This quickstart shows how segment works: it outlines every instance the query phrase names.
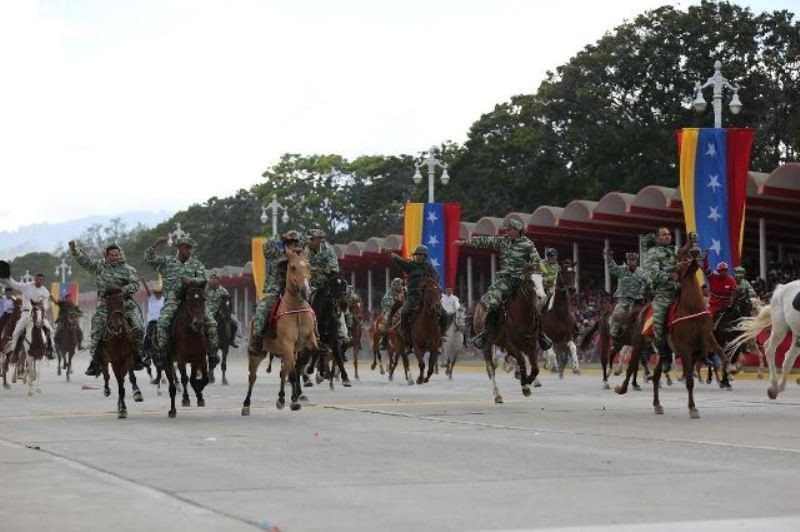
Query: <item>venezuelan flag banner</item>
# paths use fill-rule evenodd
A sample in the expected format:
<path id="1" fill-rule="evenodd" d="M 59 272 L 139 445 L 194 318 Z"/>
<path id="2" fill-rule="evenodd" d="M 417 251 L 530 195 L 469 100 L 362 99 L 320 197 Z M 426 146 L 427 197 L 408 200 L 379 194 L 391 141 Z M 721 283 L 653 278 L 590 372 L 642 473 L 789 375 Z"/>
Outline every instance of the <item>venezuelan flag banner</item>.
<path id="1" fill-rule="evenodd" d="M 76 305 L 79 305 L 79 286 L 78 282 L 62 283 L 53 282 L 50 291 L 52 297 L 58 300 L 63 300 L 68 293 L 71 297 L 71 301 Z M 59 311 L 59 307 L 56 305 L 51 305 L 51 312 L 53 320 L 57 319 Z"/>
<path id="2" fill-rule="evenodd" d="M 677 133 L 680 163 L 680 190 L 687 232 L 697 232 L 699 247 L 709 250 L 709 263 L 714 266 L 721 261 L 728 263 L 731 269 L 739 265 L 741 257 L 747 176 L 753 139 L 753 129 L 740 128 L 685 128 Z"/>
<path id="3" fill-rule="evenodd" d="M 404 223 L 403 256 L 410 257 L 414 250 L 421 243 L 428 247 L 430 261 L 439 273 L 441 288 L 453 287 L 455 282 L 458 264 L 458 247 L 452 245 L 453 241 L 458 239 L 459 235 L 461 216 L 461 205 L 456 203 L 409 203 L 405 204 Z"/>
<path id="4" fill-rule="evenodd" d="M 263 295 L 263 290 L 266 273 L 266 259 L 263 250 L 263 246 L 267 239 L 264 237 L 253 237 L 251 243 L 252 267 L 252 273 L 255 286 L 256 301 L 259 301 Z"/>

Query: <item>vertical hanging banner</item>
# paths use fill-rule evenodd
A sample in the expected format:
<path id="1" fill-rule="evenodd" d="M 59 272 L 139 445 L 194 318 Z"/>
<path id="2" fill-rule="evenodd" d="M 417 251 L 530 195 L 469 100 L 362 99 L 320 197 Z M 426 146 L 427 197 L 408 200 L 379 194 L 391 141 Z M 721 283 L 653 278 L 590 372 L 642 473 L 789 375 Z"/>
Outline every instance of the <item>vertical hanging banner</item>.
<path id="1" fill-rule="evenodd" d="M 461 205 L 453 203 L 407 203 L 405 207 L 404 224 L 403 256 L 410 257 L 416 247 L 420 244 L 427 246 L 431 262 L 439 274 L 441 288 L 453 287 L 455 281 L 458 263 L 458 247 L 451 245 L 459 236 L 461 213 Z"/>
<path id="2" fill-rule="evenodd" d="M 264 237 L 253 237 L 251 241 L 252 272 L 255 288 L 256 301 L 259 301 L 263 295 L 263 290 L 266 273 L 266 259 L 263 250 L 263 246 L 267 239 Z"/>
<path id="3" fill-rule="evenodd" d="M 77 282 L 62 283 L 52 282 L 50 292 L 52 297 L 57 300 L 63 300 L 67 294 L 69 294 L 73 303 L 78 306 L 79 302 L 79 286 Z M 53 320 L 58 319 L 59 309 L 57 305 L 50 305 Z"/>
<path id="4" fill-rule="evenodd" d="M 753 129 L 686 128 L 677 132 L 680 164 L 680 190 L 687 232 L 697 232 L 700 248 L 709 250 L 709 263 L 713 267 L 723 260 L 732 269 L 740 264 L 742 244 L 747 177 L 753 138 Z"/>

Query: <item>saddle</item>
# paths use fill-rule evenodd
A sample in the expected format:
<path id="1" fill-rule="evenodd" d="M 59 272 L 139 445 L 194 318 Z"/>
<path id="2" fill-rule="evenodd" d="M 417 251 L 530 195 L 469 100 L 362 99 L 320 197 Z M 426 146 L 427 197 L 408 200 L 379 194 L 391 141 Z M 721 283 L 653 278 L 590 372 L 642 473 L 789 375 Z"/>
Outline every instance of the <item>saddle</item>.
<path id="1" fill-rule="evenodd" d="M 282 293 L 278 295 L 272 308 L 268 312 L 268 324 L 270 329 L 273 329 L 278 317 L 278 312 L 281 302 L 283 298 L 283 294 Z"/>
<path id="2" fill-rule="evenodd" d="M 654 334 L 653 329 L 653 324 L 654 324 L 652 304 L 648 304 L 642 311 L 643 315 L 643 321 L 642 334 L 645 336 L 651 336 Z M 676 317 L 679 300 L 677 297 L 670 305 L 667 316 L 667 329 L 668 333 L 671 333 L 675 324 L 688 318 L 686 317 Z M 689 317 L 694 317 L 697 315 L 693 315 Z"/>

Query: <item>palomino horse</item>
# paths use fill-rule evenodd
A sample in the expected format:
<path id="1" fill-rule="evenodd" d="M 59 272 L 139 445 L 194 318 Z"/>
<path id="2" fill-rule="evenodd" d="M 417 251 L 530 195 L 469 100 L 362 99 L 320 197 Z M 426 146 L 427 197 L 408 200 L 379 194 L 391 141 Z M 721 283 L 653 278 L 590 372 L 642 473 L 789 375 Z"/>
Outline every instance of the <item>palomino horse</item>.
<path id="1" fill-rule="evenodd" d="M 435 305 L 439 304 L 441 298 L 438 283 L 434 278 L 427 278 L 422 282 L 420 303 L 409 318 L 411 325 L 411 336 L 414 352 L 417 359 L 420 372 L 416 382 L 420 384 L 427 383 L 433 373 L 441 347 L 442 339 L 438 317 L 434 309 Z M 427 375 L 425 373 L 425 362 L 424 358 L 426 351 L 429 352 L 429 359 Z"/>
<path id="2" fill-rule="evenodd" d="M 398 326 L 400 319 L 399 310 L 406 299 L 404 290 L 395 301 L 389 313 L 393 316 L 393 323 L 386 325 L 384 322 L 384 316 L 381 312 L 373 323 L 371 331 L 373 360 L 371 367 L 373 372 L 378 365 L 382 376 L 384 373 L 381 353 L 381 343 L 385 335 L 387 351 L 389 346 L 389 330 Z M 391 364 L 392 355 L 390 351 L 387 355 L 389 360 L 387 366 Z M 383 333 L 385 326 L 387 331 Z"/>
<path id="3" fill-rule="evenodd" d="M 26 350 L 24 347 L 17 362 L 17 367 L 24 366 L 25 376 L 25 381 L 28 385 L 28 396 L 34 395 L 34 386 L 37 393 L 41 393 L 39 377 L 36 363 L 44 357 L 46 344 L 45 335 L 43 324 L 43 317 L 44 313 L 43 306 L 39 303 L 32 304 L 30 320 L 26 328 L 26 336 L 30 339 Z"/>
<path id="4" fill-rule="evenodd" d="M 9 390 L 10 386 L 7 381 L 7 375 L 9 367 L 13 354 L 13 349 L 10 343 L 15 326 L 21 316 L 21 299 L 15 299 L 13 311 L 10 318 L 6 320 L 0 333 L 0 364 L 2 365 L 3 387 Z M 13 379 L 16 383 L 16 370 L 15 368 Z"/>
<path id="5" fill-rule="evenodd" d="M 117 410 L 119 419 L 127 418 L 127 408 L 125 402 L 125 376 L 128 375 L 134 392 L 134 400 L 140 403 L 143 399 L 133 369 L 133 362 L 134 344 L 133 331 L 125 316 L 125 303 L 122 290 L 118 288 L 110 288 L 105 291 L 104 299 L 108 314 L 101 338 L 102 346 L 100 364 L 104 380 L 104 397 L 110 397 L 109 378 L 110 380 L 108 365 L 111 364 L 118 386 L 118 395 Z"/>
<path id="6" fill-rule="evenodd" d="M 66 311 L 67 313 L 66 319 L 61 323 L 56 331 L 54 341 L 54 345 L 57 355 L 57 375 L 61 376 L 62 370 L 62 364 L 66 377 L 66 381 L 70 381 L 72 359 L 77 349 L 78 343 L 78 317 L 73 313 Z"/>
<path id="7" fill-rule="evenodd" d="M 553 343 L 553 349 L 556 353 L 559 375 L 561 379 L 569 357 L 571 356 L 574 362 L 577 358 L 577 349 L 574 339 L 574 331 L 576 323 L 570 304 L 568 292 L 574 290 L 576 274 L 575 266 L 568 260 L 564 260 L 556 275 L 554 291 L 543 312 L 543 318 L 542 322 L 545 332 Z"/>
<path id="8" fill-rule="evenodd" d="M 218 335 L 218 350 L 222 351 L 221 362 L 221 385 L 229 385 L 226 377 L 227 365 L 227 360 L 230 347 L 231 337 L 233 333 L 233 326 L 231 301 L 229 296 L 222 296 L 219 306 L 214 316 L 217 325 Z M 214 368 L 210 368 L 209 383 L 215 383 Z"/>
<path id="9" fill-rule="evenodd" d="M 770 374 L 770 384 L 766 392 L 770 399 L 776 399 L 779 393 L 785 390 L 787 378 L 793 367 L 800 350 L 800 279 L 784 285 L 778 285 L 775 289 L 769 304 L 761 309 L 755 317 L 746 317 L 741 319 L 737 328 L 741 332 L 725 349 L 730 353 L 735 353 L 741 346 L 746 345 L 754 341 L 762 330 L 771 327 L 769 338 L 765 344 L 766 358 Z M 775 358 L 777 349 L 789 332 L 792 336 L 790 346 L 783 361 L 781 378 L 778 382 Z"/>
<path id="10" fill-rule="evenodd" d="M 350 333 L 352 353 L 353 354 L 354 376 L 355 380 L 359 381 L 358 366 L 358 360 L 361 349 L 362 335 L 364 327 L 364 313 L 363 304 L 360 297 L 356 296 L 349 299 L 348 304 L 348 309 L 352 317 L 352 321 L 349 332 Z"/>
<path id="11" fill-rule="evenodd" d="M 587 351 L 595 334 L 599 334 L 600 359 L 602 368 L 603 388 L 610 389 L 608 379 L 612 371 L 614 357 L 621 351 L 624 346 L 633 346 L 640 340 L 641 332 L 637 319 L 643 308 L 643 303 L 633 304 L 629 311 L 620 317 L 621 333 L 618 341 L 612 344 L 610 321 L 613 317 L 613 311 L 609 309 L 603 311 L 595 323 L 585 334 L 581 342 L 581 350 Z M 633 374 L 633 389 L 640 390 L 637 380 L 638 372 L 638 363 Z M 641 352 L 636 354 L 641 357 Z M 620 374 L 616 370 L 615 375 Z"/>
<path id="12" fill-rule="evenodd" d="M 493 337 L 487 337 L 483 351 L 487 374 L 492 384 L 495 403 L 500 404 L 504 402 L 496 383 L 496 364 L 493 354 L 493 346 L 497 346 L 514 358 L 519 370 L 522 393 L 527 397 L 531 395 L 531 387 L 539 373 L 537 357 L 539 332 L 542 322 L 537 303 L 541 289 L 534 277 L 537 268 L 532 265 L 526 265 L 523 271 L 523 280 L 509 301 L 507 307 L 507 313 Z M 485 323 L 484 308 L 480 305 L 475 312 L 474 323 Z M 527 355 L 529 365 L 524 356 Z M 527 371 L 530 364 L 530 372 Z"/>
<path id="13" fill-rule="evenodd" d="M 272 353 L 281 358 L 280 389 L 276 407 L 282 410 L 285 406 L 285 384 L 288 378 L 292 390 L 290 410 L 299 410 L 301 406 L 300 364 L 298 364 L 297 355 L 301 350 L 318 351 L 315 332 L 316 326 L 316 317 L 308 301 L 310 294 L 310 268 L 305 253 L 295 253 L 287 250 L 288 263 L 286 277 L 286 287 L 279 303 L 274 325 L 275 337 L 265 337 L 262 344 L 263 350 Z M 241 415 L 246 416 L 250 415 L 251 394 L 257 375 L 258 366 L 265 357 L 261 355 L 254 355 L 248 351 L 249 378 L 247 395 L 244 400 Z M 253 342 L 253 329 L 251 321 L 249 342 Z"/>
<path id="14" fill-rule="evenodd" d="M 190 384 L 195 393 L 198 407 L 204 407 L 203 390 L 208 383 L 208 374 L 207 341 L 205 325 L 205 289 L 204 284 L 184 287 L 184 294 L 176 312 L 171 329 L 171 340 L 164 366 L 169 383 L 171 407 L 168 413 L 169 417 L 174 418 L 177 412 L 175 407 L 176 385 L 175 364 L 180 374 L 182 387 L 182 407 L 191 406 L 187 384 Z M 186 367 L 189 363 L 191 376 L 187 375 Z"/>
<path id="15" fill-rule="evenodd" d="M 727 380 L 728 359 L 714 336 L 714 325 L 700 286 L 697 279 L 696 273 L 700 266 L 700 250 L 694 246 L 691 238 L 677 253 L 677 263 L 673 271 L 680 284 L 680 293 L 673 319 L 672 329 L 669 333 L 669 343 L 672 349 L 681 360 L 684 379 L 688 394 L 688 405 L 690 418 L 699 418 L 699 413 L 695 405 L 693 393 L 694 381 L 693 369 L 697 361 L 705 358 L 709 352 L 717 353 L 723 364 L 723 383 Z M 659 398 L 660 378 L 662 371 L 662 364 L 656 364 L 653 373 L 653 405 L 656 414 L 664 414 Z"/>
<path id="16" fill-rule="evenodd" d="M 339 335 L 347 296 L 347 283 L 339 273 L 334 272 L 328 275 L 326 282 L 316 289 L 311 296 L 311 305 L 315 314 L 319 330 L 320 340 L 325 349 L 321 349 L 312 354 L 308 371 L 313 372 L 314 368 L 321 368 L 317 378 L 319 383 L 321 378 L 328 378 L 330 390 L 334 389 L 333 382 L 335 368 L 339 369 L 343 386 L 350 387 L 351 385 L 344 366 L 342 343 Z M 328 359 L 332 359 L 332 363 Z"/>
<path id="17" fill-rule="evenodd" d="M 463 307 L 459 306 L 455 313 L 448 317 L 449 322 L 446 332 L 446 339 L 443 350 L 446 364 L 445 373 L 451 381 L 453 374 L 453 370 L 459 354 L 464 350 L 464 335 L 466 331 L 466 316 Z"/>

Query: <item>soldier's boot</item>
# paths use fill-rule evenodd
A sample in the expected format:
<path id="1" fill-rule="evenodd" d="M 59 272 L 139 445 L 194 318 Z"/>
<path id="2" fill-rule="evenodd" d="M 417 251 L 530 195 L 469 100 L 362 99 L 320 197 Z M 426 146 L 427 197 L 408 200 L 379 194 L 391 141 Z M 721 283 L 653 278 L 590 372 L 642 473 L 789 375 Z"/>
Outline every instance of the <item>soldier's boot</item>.
<path id="1" fill-rule="evenodd" d="M 134 343 L 133 362 L 133 367 L 134 371 L 139 371 L 143 370 L 146 366 L 144 356 L 143 340 L 143 336 L 140 331 L 134 331 L 134 337 L 137 338 Z"/>
<path id="2" fill-rule="evenodd" d="M 86 371 L 84 375 L 98 377 L 101 375 L 101 371 L 99 362 L 100 356 L 100 345 L 95 345 L 91 350 L 91 360 L 89 365 Z"/>
<path id="3" fill-rule="evenodd" d="M 236 338 L 238 333 L 238 327 L 235 321 L 231 321 L 231 334 L 230 338 L 229 345 L 235 348 L 239 348 L 239 346 L 236 342 Z"/>
<path id="4" fill-rule="evenodd" d="M 547 351 L 553 347 L 553 343 L 544 330 L 540 326 L 538 337 L 538 341 L 541 351 Z"/>
<path id="5" fill-rule="evenodd" d="M 413 344 L 412 335 L 412 331 L 410 319 L 410 316 L 401 318 L 401 329 L 405 345 L 406 351 L 409 352 L 412 350 L 412 342 Z"/>
<path id="6" fill-rule="evenodd" d="M 81 328 L 77 327 L 76 333 L 78 341 L 78 344 L 77 349 L 80 351 L 84 350 L 85 348 L 83 344 L 83 332 Z"/>
<path id="7" fill-rule="evenodd" d="M 46 358 L 51 360 L 55 358 L 55 354 L 53 348 L 53 346 L 49 330 L 43 327 L 43 331 L 45 335 L 46 341 L 46 345 L 45 354 Z"/>
<path id="8" fill-rule="evenodd" d="M 495 310 L 488 310 L 485 315 L 483 327 L 482 331 L 478 332 L 473 339 L 473 345 L 479 349 L 484 349 L 486 346 L 489 338 L 494 335 L 495 331 L 496 331 L 499 319 L 499 313 Z"/>
<path id="9" fill-rule="evenodd" d="M 248 353 L 256 356 L 260 356 L 264 354 L 262 350 L 263 341 L 265 337 L 262 331 L 254 331 L 251 336 L 250 342 L 248 346 Z"/>

